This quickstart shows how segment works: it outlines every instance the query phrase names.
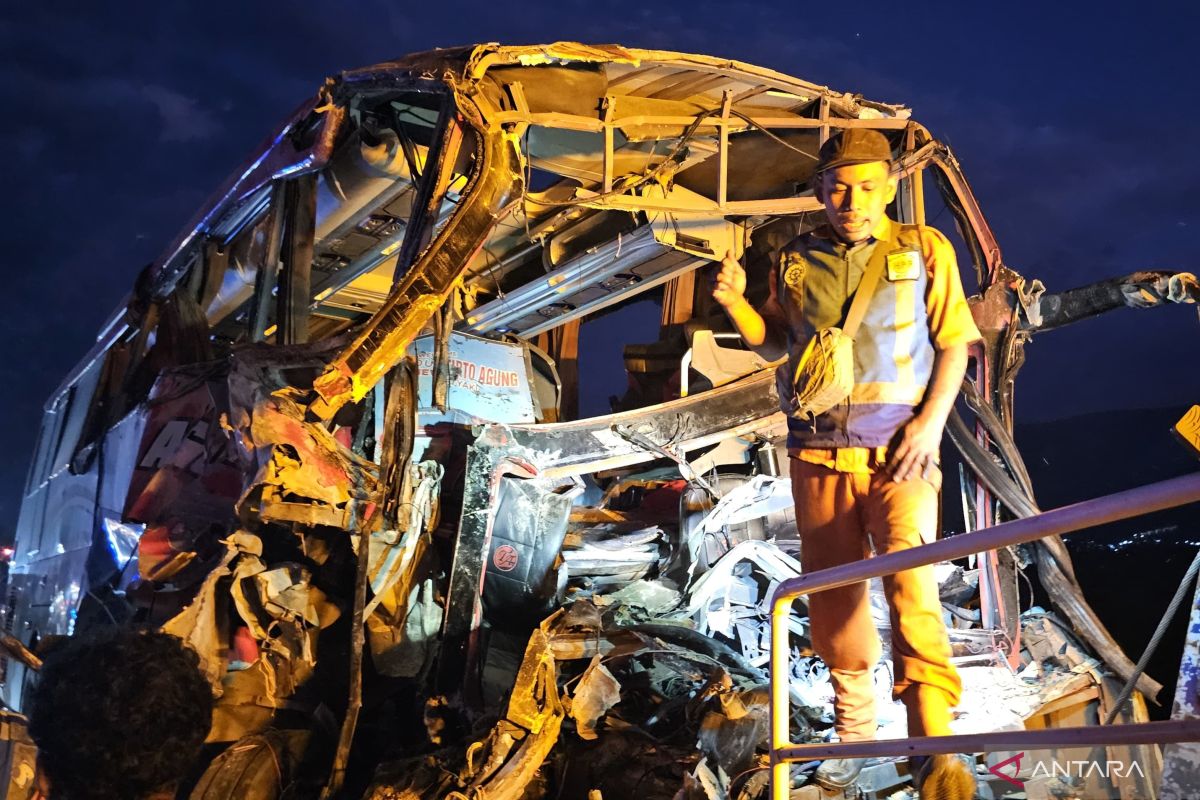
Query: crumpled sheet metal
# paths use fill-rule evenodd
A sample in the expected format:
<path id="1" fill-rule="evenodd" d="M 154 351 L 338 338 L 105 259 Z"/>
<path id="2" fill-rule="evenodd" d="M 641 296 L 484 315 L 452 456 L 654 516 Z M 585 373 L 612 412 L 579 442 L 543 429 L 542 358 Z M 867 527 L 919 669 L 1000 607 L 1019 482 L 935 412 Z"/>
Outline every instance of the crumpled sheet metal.
<path id="1" fill-rule="evenodd" d="M 436 462 L 426 461 L 410 466 L 415 487 L 406 505 L 409 511 L 405 531 L 375 530 L 369 536 L 368 577 L 373 596 L 364 609 L 368 639 L 376 669 L 389 677 L 417 677 L 428 662 L 440 632 L 443 608 L 435 594 L 433 574 L 436 557 L 430 547 L 432 530 L 436 525 L 443 467 Z"/>
<path id="2" fill-rule="evenodd" d="M 147 485 L 137 492 L 131 487 L 129 502 L 151 516 L 147 546 L 160 541 L 163 558 L 145 560 L 157 581 L 200 564 L 201 544 L 184 538 L 165 498 L 182 496 L 209 509 L 202 532 L 212 545 L 212 525 L 226 516 L 231 527 L 239 517 L 250 527 L 272 522 L 326 525 L 346 530 L 370 525 L 376 506 L 378 466 L 352 452 L 322 426 L 308 422 L 287 380 L 291 370 L 317 367 L 326 361 L 325 351 L 342 343 L 327 341 L 318 344 L 276 348 L 248 348 L 215 365 L 171 372 L 175 394 L 163 399 L 169 411 L 171 401 L 186 412 L 187 441 L 175 450 L 151 438 L 144 447 L 162 450 L 176 460 L 188 456 L 204 466 L 190 483 L 169 482 L 183 475 L 173 462 L 149 476 Z M 263 559 L 263 542 L 254 534 L 237 530 L 225 540 L 226 552 L 205 577 L 190 605 L 163 626 L 198 652 L 201 668 L 218 699 L 209 741 L 230 741 L 263 729 L 316 669 L 318 632 L 336 620 L 341 610 L 311 583 L 312 575 L 305 564 Z M 264 528 L 261 535 L 290 535 Z"/>
<path id="3" fill-rule="evenodd" d="M 339 618 L 340 610 L 328 600 L 320 589 L 310 584 L 312 575 L 307 568 L 297 564 L 287 563 L 255 575 L 255 583 L 265 611 L 274 618 L 299 620 L 309 627 L 327 628 Z"/>
<path id="4" fill-rule="evenodd" d="M 468 746 L 461 767 L 449 750 L 418 761 L 410 758 L 382 769 L 368 797 L 373 800 L 541 797 L 547 782 L 560 781 L 559 792 L 592 791 L 612 797 L 637 796 L 637 787 L 656 786 L 653 797 L 671 797 L 684 782 L 684 797 L 727 798 L 734 777 L 753 765 L 767 743 L 766 672 L 722 663 L 721 650 L 736 658 L 724 645 L 677 624 L 640 625 L 637 629 L 606 627 L 603 613 L 589 600 L 579 600 L 549 617 L 530 637 L 503 717 L 484 738 Z M 588 661 L 571 669 L 578 678 L 563 680 L 560 661 Z M 577 737 L 561 735 L 567 714 L 574 719 Z"/>
<path id="5" fill-rule="evenodd" d="M 505 716 L 496 723 L 486 737 L 469 745 L 465 754 L 465 765 L 455 774 L 439 763 L 402 771 L 402 786 L 390 781 L 376 784 L 366 795 L 371 800 L 417 800 L 421 798 L 444 798 L 458 800 L 519 800 L 557 742 L 566 711 L 557 684 L 558 676 L 552 643 L 554 631 L 561 629 L 563 614 L 560 610 L 543 622 L 531 635 L 512 690 Z"/>
<path id="6" fill-rule="evenodd" d="M 1200 282 L 1194 274 L 1188 273 L 1179 273 L 1169 277 L 1167 296 L 1171 303 L 1200 303 Z"/>
<path id="7" fill-rule="evenodd" d="M 592 740 L 598 738 L 596 726 L 602 716 L 621 700 L 620 683 L 601 662 L 601 657 L 596 654 L 581 678 L 572 697 L 570 708 L 572 718 L 576 721 L 578 735 L 583 739 Z"/>
<path id="8" fill-rule="evenodd" d="M 556 743 L 566 713 L 557 688 L 557 669 L 550 642 L 550 629 L 556 617 L 552 617 L 531 635 L 511 696 L 506 717 L 496 724 L 488 738 L 471 746 L 467 753 L 467 764 L 457 779 L 463 791 L 452 791 L 446 797 L 498 800 L 518 800 Z"/>
<path id="9" fill-rule="evenodd" d="M 1012 287 L 1016 294 L 1016 300 L 1024 312 L 1030 326 L 1039 327 L 1042 323 L 1042 310 L 1040 304 L 1040 300 L 1047 290 L 1042 281 L 1038 279 L 1028 281 L 1018 274 L 1015 278 Z"/>
<path id="10" fill-rule="evenodd" d="M 328 600 L 320 589 L 310 585 L 311 573 L 301 565 L 284 563 L 270 570 L 257 556 L 243 554 L 234 569 L 230 592 L 239 615 L 261 647 L 278 652 L 288 658 L 300 658 L 310 665 L 316 665 L 308 630 L 329 627 L 340 615 L 340 610 Z"/>
<path id="11" fill-rule="evenodd" d="M 1151 275 L 1151 279 L 1123 285 L 1121 289 L 1127 306 L 1137 308 L 1149 308 L 1166 302 L 1175 303 L 1200 303 L 1200 281 L 1191 273 Z"/>
<path id="12" fill-rule="evenodd" d="M 465 756 L 466 765 L 453 774 L 444 756 L 437 756 L 419 767 L 403 766 L 377 784 L 367 796 L 373 800 L 414 800 L 418 798 L 502 798 L 514 800 L 528 795 L 527 791 L 560 740 L 561 729 L 568 713 L 574 718 L 581 739 L 603 738 L 631 729 L 627 720 L 609 720 L 603 732 L 596 723 L 623 699 L 624 687 L 604 662 L 642 652 L 656 654 L 649 670 L 638 667 L 652 681 L 684 693 L 671 704 L 681 715 L 685 706 L 706 705 L 723 691 L 731 695 L 720 703 L 723 714 L 743 720 L 753 715 L 741 701 L 752 697 L 741 692 L 751 684 L 739 677 L 735 683 L 722 669 L 715 669 L 725 680 L 710 693 L 702 690 L 696 697 L 677 687 L 696 686 L 714 671 L 715 661 L 710 654 L 694 652 L 651 635 L 623 629 L 603 630 L 601 615 L 593 604 L 583 599 L 549 617 L 532 633 L 512 689 L 504 718 L 494 725 L 487 737 L 468 746 Z M 559 688 L 556 652 L 566 660 L 591 659 L 574 688 Z M 713 767 L 711 786 L 729 782 L 718 767 Z"/>
<path id="13" fill-rule="evenodd" d="M 771 543 L 754 540 L 748 540 L 735 545 L 711 568 L 698 579 L 690 589 L 686 609 L 688 615 L 696 619 L 702 630 L 727 630 L 726 619 L 720 615 L 721 610 L 729 611 L 728 588 L 733 580 L 733 572 L 740 563 L 749 561 L 776 582 L 800 576 L 802 570 L 799 562 Z M 714 612 L 711 604 L 718 598 L 724 598 L 722 606 Z"/>
<path id="14" fill-rule="evenodd" d="M 219 698 L 223 692 L 222 685 L 225 672 L 224 654 L 229 638 L 225 616 L 222 612 L 222 601 L 217 594 L 217 583 L 231 574 L 230 564 L 242 551 L 262 555 L 261 543 L 256 536 L 239 531 L 227 539 L 227 551 L 222 560 L 207 576 L 192 602 L 173 618 L 161 626 L 164 632 L 178 637 L 198 654 L 201 670 L 212 687 L 214 696 Z"/>
<path id="15" fill-rule="evenodd" d="M 428 664 L 438 643 L 443 615 L 443 608 L 431 578 L 427 577 L 419 581 L 398 582 L 392 586 L 370 616 L 366 618 L 367 636 L 375 669 L 381 674 L 390 677 L 417 677 Z M 406 595 L 400 592 L 406 586 L 410 587 Z"/>
<path id="16" fill-rule="evenodd" d="M 701 758 L 691 773 L 685 774 L 683 785 L 672 800 L 725 800 L 730 783 L 729 777 L 721 767 L 717 766 L 715 770 L 709 765 L 707 756 Z"/>
<path id="17" fill-rule="evenodd" d="M 378 483 L 377 466 L 351 452 L 321 426 L 306 422 L 295 391 L 287 387 L 289 370 L 319 367 L 341 342 L 332 340 L 310 345 L 240 350 L 228 359 L 171 369 L 159 377 L 147 406 L 147 426 L 126 499 L 125 516 L 148 525 L 139 549 L 139 571 L 143 578 L 162 582 L 188 569 L 184 584 L 201 577 L 191 575 L 196 553 L 211 543 L 213 525 L 230 530 L 241 519 L 329 525 L 349 530 L 353 521 L 371 515 Z"/>
<path id="18" fill-rule="evenodd" d="M 262 559 L 262 542 L 256 535 L 240 530 L 225 540 L 227 550 L 220 563 L 210 572 L 191 604 L 161 627 L 166 632 L 178 636 L 199 655 L 201 669 L 218 699 L 208 741 L 231 741 L 264 729 L 274 713 L 312 673 L 317 660 L 316 633 L 336 620 L 341 612 L 310 581 L 310 572 L 300 565 L 284 563 L 268 570 Z M 236 633 L 229 630 L 228 605 L 230 600 L 253 640 L 253 661 L 240 662 L 240 649 L 235 645 Z"/>
<path id="19" fill-rule="evenodd" d="M 720 709 L 711 711 L 702 720 L 698 736 L 698 746 L 702 753 L 726 775 L 738 775 L 752 767 L 760 745 L 768 741 L 770 729 L 769 700 L 769 688 L 764 686 L 742 691 L 729 690 L 719 695 Z"/>
<path id="20" fill-rule="evenodd" d="M 436 524 L 438 499 L 444 470 L 441 464 L 434 461 L 426 461 L 411 466 L 416 487 L 407 506 L 410 512 L 404 532 L 382 530 L 373 532 L 370 537 L 368 571 L 371 589 L 375 596 L 364 609 L 364 616 L 368 616 L 398 580 L 408 574 L 413 563 L 419 560 L 422 539 L 428 535 Z M 402 584 L 411 582 L 405 579 Z"/>
<path id="21" fill-rule="evenodd" d="M 665 616 L 683 603 L 683 595 L 663 578 L 662 580 L 639 580 L 628 584 L 612 594 L 594 596 L 593 601 L 599 605 L 607 606 L 612 605 L 618 607 L 618 622 L 625 620 L 632 621 L 632 616 L 626 609 L 639 609 L 650 617 Z"/>
<path id="22" fill-rule="evenodd" d="M 379 478 L 377 465 L 351 451 L 321 425 L 307 421 L 299 390 L 289 387 L 290 370 L 319 368 L 342 342 L 340 338 L 307 345 L 271 348 L 251 348 L 237 353 L 231 358 L 225 396 L 218 421 L 246 464 L 237 510 L 242 519 L 330 526 L 346 530 L 357 529 L 357 522 L 374 513 Z"/>
<path id="23" fill-rule="evenodd" d="M 261 489 L 261 503 L 256 516 L 263 521 L 295 522 L 326 525 L 347 529 L 358 519 L 368 517 L 374 512 L 378 486 L 377 465 L 352 453 L 321 426 L 305 421 L 303 408 L 282 391 L 262 399 L 249 415 L 248 428 L 243 430 L 243 441 L 253 449 L 258 469 L 239 502 L 239 507 L 245 509 L 257 489 Z"/>
<path id="24" fill-rule="evenodd" d="M 700 641 L 725 649 L 726 645 L 678 623 L 693 615 L 702 628 L 720 608 L 739 572 L 751 568 L 758 585 L 757 602 L 769 602 L 770 591 L 762 585 L 800 574 L 800 565 L 772 542 L 748 541 L 733 548 L 673 604 L 674 590 L 652 591 L 657 582 L 645 581 L 615 594 L 577 601 L 545 621 L 530 639 L 504 717 L 486 738 L 470 746 L 466 764 L 454 779 L 442 777 L 404 791 L 380 786 L 372 798 L 513 797 L 536 796 L 547 780 L 543 765 L 580 757 L 578 739 L 559 736 L 567 714 L 573 718 L 580 740 L 596 740 L 602 749 L 608 736 L 617 742 L 634 730 L 656 736 L 676 725 L 666 708 L 685 709 L 691 725 L 700 720 L 695 749 L 686 761 L 688 773 L 678 797 L 727 798 L 732 779 L 753 768 L 766 742 L 768 717 L 761 685 L 766 675 L 750 666 L 733 681 L 723 670 L 724 681 L 711 676 L 719 658 L 697 646 Z M 1033 614 L 1026 616 L 1026 643 L 1045 664 L 1036 664 L 1037 679 L 1014 675 L 999 659 L 981 665 L 977 656 L 959 666 L 970 691 L 952 726 L 956 733 L 1018 727 L 1045 703 L 1087 687 L 1097 663 L 1058 641 L 1055 629 Z M 791 679 L 798 724 L 810 723 L 807 740 L 820 740 L 832 725 L 832 689 L 819 658 L 793 658 L 795 667 L 809 662 L 811 669 Z M 904 736 L 906 726 L 903 705 L 893 701 L 890 663 L 879 663 L 875 677 L 881 737 Z M 605 629 L 625 603 L 662 608 L 657 624 L 643 624 L 634 629 Z M 591 659 L 578 680 L 558 689 L 556 659 Z M 663 697 L 645 717 L 639 715 L 639 680 Z M 667 686 L 695 686 L 677 698 Z M 445 773 L 449 766 L 438 758 L 437 768 Z"/>
<path id="25" fill-rule="evenodd" d="M 723 526 L 736 524 L 764 517 L 775 512 L 792 507 L 794 501 L 790 479 L 759 474 L 725 494 L 699 525 L 696 533 L 717 531 Z"/>

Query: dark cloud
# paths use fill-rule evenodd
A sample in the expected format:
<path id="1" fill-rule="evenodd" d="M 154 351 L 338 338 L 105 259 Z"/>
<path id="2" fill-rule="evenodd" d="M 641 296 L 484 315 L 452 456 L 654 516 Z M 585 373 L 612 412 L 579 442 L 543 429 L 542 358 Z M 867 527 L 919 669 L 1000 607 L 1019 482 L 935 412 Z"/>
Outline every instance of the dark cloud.
<path id="1" fill-rule="evenodd" d="M 1194 153 L 1198 111 L 1184 100 L 1192 89 L 1197 8 L 1180 3 L 932 4 L 906 14 L 894 3 L 827 4 L 724 1 L 609 3 L 580 0 L 406 4 L 387 0 L 317 4 L 137 2 L 9 4 L 0 14 L 2 149 L 7 158 L 0 243 L 6 264 L 7 353 L 0 372 L 8 403 L 0 431 L 0 534 L 15 521 L 18 497 L 43 401 L 92 342 L 98 327 L 124 296 L 138 270 L 159 254 L 209 194 L 327 74 L 435 47 L 485 41 L 524 43 L 569 39 L 706 53 L 755 63 L 818 83 L 913 107 L 915 117 L 953 144 L 1012 265 L 1056 289 L 1149 266 L 1197 268 L 1200 168 Z M 1188 310 L 1122 314 L 1034 341 L 1020 385 L 1021 412 L 1035 416 L 1200 400 L 1196 319 Z M 1056 389 L 1069 376 L 1070 392 Z"/>

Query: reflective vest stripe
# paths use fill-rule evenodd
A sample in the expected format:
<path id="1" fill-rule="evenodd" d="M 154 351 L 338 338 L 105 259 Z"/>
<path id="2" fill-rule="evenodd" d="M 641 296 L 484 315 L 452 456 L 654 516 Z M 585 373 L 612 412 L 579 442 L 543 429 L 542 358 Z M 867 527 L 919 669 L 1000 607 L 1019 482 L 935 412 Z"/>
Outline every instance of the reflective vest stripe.
<path id="1" fill-rule="evenodd" d="M 898 428 L 912 416 L 913 408 L 922 401 L 932 370 L 934 352 L 929 337 L 925 299 L 928 277 L 923 268 L 912 280 L 881 280 L 873 295 L 855 343 L 855 385 L 848 402 L 822 415 L 813 423 L 797 419 L 789 420 L 789 446 L 821 448 L 855 446 L 880 446 L 888 444 Z M 815 240 L 800 239 L 788 248 L 781 260 L 780 297 L 791 328 L 789 339 L 794 361 L 816 329 L 815 325 L 840 324 L 835 315 L 849 307 L 846 283 L 850 261 Z M 922 250 L 916 226 L 901 226 L 898 237 L 900 250 Z M 889 246 L 886 241 L 851 253 L 854 272 L 862 270 L 875 246 Z M 803 313 L 806 309 L 822 318 L 810 320 Z M 785 280 L 789 269 L 800 279 Z"/>

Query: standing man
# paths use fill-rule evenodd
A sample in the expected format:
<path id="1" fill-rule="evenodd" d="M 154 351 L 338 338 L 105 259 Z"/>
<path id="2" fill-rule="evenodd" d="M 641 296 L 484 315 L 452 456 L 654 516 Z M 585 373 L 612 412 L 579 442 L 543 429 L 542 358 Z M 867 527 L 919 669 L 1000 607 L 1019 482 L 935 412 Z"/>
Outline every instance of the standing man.
<path id="1" fill-rule="evenodd" d="M 953 248 L 941 233 L 929 227 L 896 224 L 885 213 L 897 190 L 890 145 L 878 131 L 852 128 L 832 135 L 821 148 L 814 180 L 816 195 L 825 207 L 826 223 L 786 245 L 771 276 L 769 300 L 758 311 L 745 300 L 746 273 L 730 255 L 724 259 L 713 294 L 748 345 L 768 360 L 789 356 L 779 373 L 781 405 L 789 417 L 788 445 L 803 568 L 808 573 L 935 540 L 940 477 L 938 458 L 943 429 L 967 367 L 967 346 L 980 338 L 963 293 Z M 890 610 L 896 697 L 906 705 L 910 736 L 948 736 L 952 707 L 958 704 L 962 685 L 953 664 L 933 569 L 930 565 L 883 578 Z M 842 741 L 872 739 L 877 734 L 872 672 L 882 652 L 870 612 L 866 582 L 808 596 L 813 646 L 829 668 L 835 693 L 836 731 Z M 817 330 L 844 325 L 853 296 L 877 249 L 886 248 L 886 267 L 871 294 L 854 342 L 854 385 L 848 398 L 812 419 L 795 416 L 793 383 L 800 356 Z M 918 776 L 923 797 L 971 798 L 975 780 L 963 762 L 949 755 L 926 760 Z M 852 786 L 863 766 L 863 759 L 832 759 L 821 764 L 815 779 L 830 789 Z"/>

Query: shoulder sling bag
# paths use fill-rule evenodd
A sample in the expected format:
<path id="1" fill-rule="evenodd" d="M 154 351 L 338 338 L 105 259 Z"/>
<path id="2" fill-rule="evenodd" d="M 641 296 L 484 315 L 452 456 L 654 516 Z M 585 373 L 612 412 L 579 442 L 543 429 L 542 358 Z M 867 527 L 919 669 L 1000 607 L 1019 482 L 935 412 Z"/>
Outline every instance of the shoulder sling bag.
<path id="1" fill-rule="evenodd" d="M 818 331 L 809 341 L 797 364 L 793 379 L 795 394 L 795 416 L 814 419 L 842 402 L 849 396 L 854 385 L 854 366 L 853 345 L 854 339 L 885 266 L 887 255 L 896 247 L 894 239 L 878 241 L 858 286 L 844 325 L 840 327 L 833 326 Z"/>

